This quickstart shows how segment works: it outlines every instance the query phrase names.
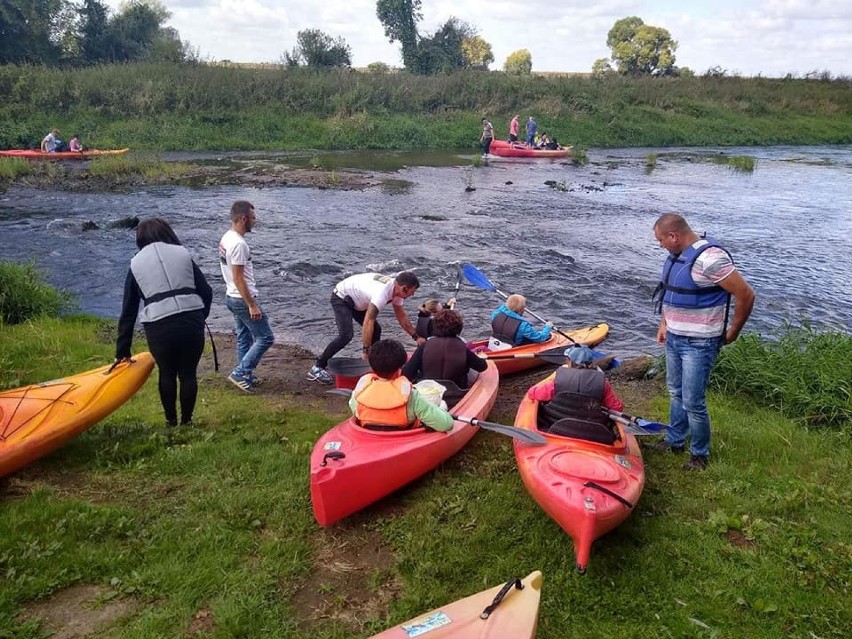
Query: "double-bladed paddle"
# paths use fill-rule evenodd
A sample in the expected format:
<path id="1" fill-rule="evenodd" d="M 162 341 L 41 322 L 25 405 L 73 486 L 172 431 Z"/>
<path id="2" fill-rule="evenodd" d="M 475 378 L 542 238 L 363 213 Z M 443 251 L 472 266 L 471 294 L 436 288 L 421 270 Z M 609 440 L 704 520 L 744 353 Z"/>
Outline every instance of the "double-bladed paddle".
<path id="1" fill-rule="evenodd" d="M 534 353 L 525 353 L 501 355 L 499 350 L 484 354 L 484 358 L 488 360 L 527 359 L 533 358 L 540 359 L 549 363 L 560 365 L 565 364 L 569 359 L 566 353 L 566 348 L 563 346 L 544 350 Z M 592 362 L 592 366 L 599 367 L 604 370 L 617 367 L 620 364 L 614 355 L 608 355 L 596 350 L 592 350 L 595 358 Z"/>
<path id="2" fill-rule="evenodd" d="M 528 444 L 538 446 L 545 445 L 547 442 L 546 438 L 538 433 L 508 425 L 485 421 L 475 418 L 467 417 L 451 414 L 454 420 L 464 422 L 478 427 L 487 430 L 513 438 Z M 326 391 L 329 394 L 334 394 L 349 397 L 353 392 L 349 389 L 333 389 Z"/>
<path id="3" fill-rule="evenodd" d="M 642 418 L 634 416 L 618 411 L 612 409 L 602 408 L 603 411 L 612 419 L 626 425 L 631 432 L 636 435 L 658 435 L 668 427 L 668 424 L 646 420 Z"/>

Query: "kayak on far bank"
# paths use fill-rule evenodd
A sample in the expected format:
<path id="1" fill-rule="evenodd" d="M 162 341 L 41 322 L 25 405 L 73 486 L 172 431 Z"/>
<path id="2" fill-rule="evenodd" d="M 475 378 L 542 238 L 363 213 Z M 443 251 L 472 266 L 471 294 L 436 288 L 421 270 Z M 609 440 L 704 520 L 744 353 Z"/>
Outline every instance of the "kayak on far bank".
<path id="1" fill-rule="evenodd" d="M 35 149 L 30 149 L 0 150 L 0 157 L 14 157 L 28 159 L 63 160 L 68 159 L 72 159 L 82 160 L 94 157 L 105 156 L 122 155 L 128 153 L 129 148 L 109 150 L 88 149 L 81 151 L 66 151 L 50 153 Z"/>
<path id="2" fill-rule="evenodd" d="M 496 156 L 501 157 L 542 158 L 566 158 L 571 154 L 572 146 L 564 147 L 560 149 L 539 149 L 528 146 L 520 142 L 510 142 L 494 139 L 489 148 L 489 153 Z"/>

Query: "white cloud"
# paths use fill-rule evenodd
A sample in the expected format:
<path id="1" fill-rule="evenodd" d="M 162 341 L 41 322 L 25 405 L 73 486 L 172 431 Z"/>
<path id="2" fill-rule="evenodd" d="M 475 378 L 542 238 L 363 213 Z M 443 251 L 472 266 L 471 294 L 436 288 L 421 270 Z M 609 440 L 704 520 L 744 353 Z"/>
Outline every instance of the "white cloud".
<path id="1" fill-rule="evenodd" d="M 677 64 L 702 72 L 713 65 L 750 75 L 780 75 L 827 69 L 838 75 L 852 75 L 852 2 L 836 0 L 717 0 L 713 3 L 667 0 L 564 0 L 556 4 L 549 0 L 424 0 L 422 32 L 432 32 L 452 15 L 469 23 L 491 44 L 496 59 L 491 68 L 500 68 L 510 52 L 524 48 L 531 52 L 534 70 L 587 72 L 596 58 L 609 56 L 605 37 L 615 20 L 637 14 L 647 23 L 667 29 L 678 43 Z M 389 43 L 377 18 L 375 0 L 321 1 L 301 0 L 163 0 L 173 16 L 169 23 L 207 57 L 252 62 L 274 62 L 294 46 L 297 31 L 316 27 L 333 36 L 342 36 L 351 47 L 356 67 L 380 60 L 396 66 L 401 64 L 398 45 Z M 114 8 L 120 0 L 106 0 Z"/>

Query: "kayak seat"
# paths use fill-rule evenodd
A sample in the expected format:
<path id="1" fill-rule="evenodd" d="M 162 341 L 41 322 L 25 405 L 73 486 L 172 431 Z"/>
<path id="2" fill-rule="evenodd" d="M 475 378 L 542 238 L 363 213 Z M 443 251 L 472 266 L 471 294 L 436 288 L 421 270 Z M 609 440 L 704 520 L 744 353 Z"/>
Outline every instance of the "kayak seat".
<path id="1" fill-rule="evenodd" d="M 600 423 L 574 418 L 562 418 L 553 423 L 547 432 L 550 434 L 564 436 L 607 445 L 613 445 L 616 440 L 615 434 L 608 428 Z"/>

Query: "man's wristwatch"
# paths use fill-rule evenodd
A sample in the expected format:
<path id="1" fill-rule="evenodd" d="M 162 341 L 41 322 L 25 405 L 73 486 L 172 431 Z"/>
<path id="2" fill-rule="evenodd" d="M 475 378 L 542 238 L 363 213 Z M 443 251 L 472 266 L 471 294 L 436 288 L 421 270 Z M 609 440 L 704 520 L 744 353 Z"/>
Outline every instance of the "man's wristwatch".
<path id="1" fill-rule="evenodd" d="M 362 349 L 363 352 L 365 353 L 369 353 L 370 349 L 370 346 L 364 346 Z"/>
<path id="2" fill-rule="evenodd" d="M 415 341 L 419 340 L 420 339 L 420 335 L 416 332 L 415 332 L 411 334 L 412 339 Z"/>

